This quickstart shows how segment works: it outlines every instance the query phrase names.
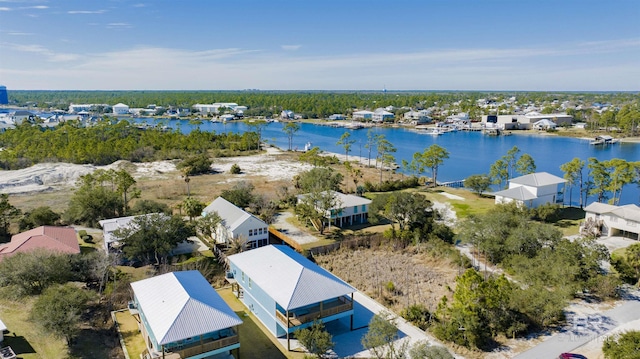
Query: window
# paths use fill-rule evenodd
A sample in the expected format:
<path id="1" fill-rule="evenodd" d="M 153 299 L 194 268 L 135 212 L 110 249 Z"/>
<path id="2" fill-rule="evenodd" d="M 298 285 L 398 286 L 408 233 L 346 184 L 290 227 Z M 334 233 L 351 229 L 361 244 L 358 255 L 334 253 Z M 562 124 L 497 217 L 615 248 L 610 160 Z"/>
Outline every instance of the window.
<path id="1" fill-rule="evenodd" d="M 248 286 L 251 290 L 252 286 L 252 283 L 251 278 L 248 278 Z"/>
<path id="2" fill-rule="evenodd" d="M 358 207 L 356 206 L 354 206 L 354 213 L 358 213 Z"/>
<path id="3" fill-rule="evenodd" d="M 610 221 L 614 223 L 617 223 L 617 220 L 618 218 L 614 216 L 608 216 L 610 217 Z"/>
<path id="4" fill-rule="evenodd" d="M 253 236 L 253 231 L 251 228 L 249 231 L 249 236 Z"/>
<path id="5" fill-rule="evenodd" d="M 242 281 L 244 282 L 245 280 L 245 275 L 243 271 L 241 274 Z"/>
<path id="6" fill-rule="evenodd" d="M 264 233 L 267 234 L 268 232 L 268 228 L 265 227 L 264 229 Z"/>
<path id="7" fill-rule="evenodd" d="M 636 226 L 636 222 L 629 220 L 628 221 L 627 219 L 626 224 L 631 227 L 635 227 Z"/>
<path id="8" fill-rule="evenodd" d="M 258 229 L 258 234 L 261 235 L 263 234 L 263 229 L 261 228 Z"/>
<path id="9" fill-rule="evenodd" d="M 362 212 L 366 212 L 366 205 L 362 205 Z"/>

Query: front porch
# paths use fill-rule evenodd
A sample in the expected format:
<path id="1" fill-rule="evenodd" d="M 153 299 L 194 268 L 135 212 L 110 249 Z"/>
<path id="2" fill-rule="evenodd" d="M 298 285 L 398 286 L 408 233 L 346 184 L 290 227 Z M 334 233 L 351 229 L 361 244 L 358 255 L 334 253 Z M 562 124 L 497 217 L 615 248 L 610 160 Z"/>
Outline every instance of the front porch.
<path id="1" fill-rule="evenodd" d="M 170 359 L 187 359 L 202 355 L 202 354 L 213 355 L 234 350 L 239 348 L 239 336 L 236 328 L 229 328 L 219 332 L 214 337 L 205 339 L 201 338 L 199 342 L 188 344 L 177 344 L 170 347 L 164 347 L 164 352 L 157 352 L 153 350 L 146 349 L 142 354 L 142 358 L 149 359 L 155 358 Z"/>
<path id="2" fill-rule="evenodd" d="M 292 332 L 299 327 L 312 322 L 316 319 L 323 319 L 338 314 L 353 310 L 353 299 L 345 296 L 343 296 L 329 301 L 321 302 L 307 307 L 299 308 L 289 311 L 283 311 L 276 308 L 276 316 L 280 323 L 286 326 L 288 332 Z"/>

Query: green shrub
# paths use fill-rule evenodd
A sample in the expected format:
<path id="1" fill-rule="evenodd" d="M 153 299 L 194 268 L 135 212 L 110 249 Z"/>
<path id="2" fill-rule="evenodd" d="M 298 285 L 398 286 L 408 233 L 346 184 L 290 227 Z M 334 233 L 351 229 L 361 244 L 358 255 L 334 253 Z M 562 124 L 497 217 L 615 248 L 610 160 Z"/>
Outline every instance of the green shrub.
<path id="1" fill-rule="evenodd" d="M 239 174 L 241 173 L 241 169 L 239 165 L 234 163 L 231 167 L 230 169 L 230 173 L 233 174 Z"/>

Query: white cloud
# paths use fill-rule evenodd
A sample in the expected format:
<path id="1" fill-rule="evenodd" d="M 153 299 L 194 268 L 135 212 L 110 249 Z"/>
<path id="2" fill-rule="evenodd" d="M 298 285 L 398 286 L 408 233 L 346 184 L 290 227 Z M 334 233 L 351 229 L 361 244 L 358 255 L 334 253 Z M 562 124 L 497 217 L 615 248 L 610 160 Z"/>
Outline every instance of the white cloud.
<path id="1" fill-rule="evenodd" d="M 290 51 L 294 51 L 299 49 L 303 45 L 281 45 L 281 47 L 283 50 Z"/>
<path id="2" fill-rule="evenodd" d="M 7 7 L 0 7 L 0 11 L 11 11 L 11 8 Z"/>
<path id="3" fill-rule="evenodd" d="M 15 66 L 4 65 L 0 72 L 4 78 L 27 88 L 56 89 L 233 89 L 253 88 L 298 90 L 307 89 L 380 89 L 383 83 L 392 89 L 537 90 L 637 90 L 637 83 L 632 81 L 640 76 L 640 65 L 634 61 L 640 48 L 640 39 L 623 40 L 586 44 L 564 44 L 553 47 L 446 49 L 410 52 L 384 52 L 319 56 L 300 56 L 295 54 L 236 48 L 214 49 L 199 51 L 172 48 L 142 47 L 99 53 L 68 54 L 55 52 L 39 45 L 12 45 L 12 50 L 42 54 L 47 66 L 27 65 L 15 60 Z M 595 57 L 604 57 L 608 62 L 588 60 Z M 30 56 L 28 61 L 35 61 L 39 56 Z M 9 45 L 0 43 L 0 51 Z"/>
<path id="4" fill-rule="evenodd" d="M 131 25 L 127 23 L 109 23 L 108 25 L 107 23 L 107 28 L 113 29 L 116 28 L 121 29 L 128 28 L 132 28 L 132 25 Z"/>
<path id="5" fill-rule="evenodd" d="M 134 4 L 133 7 L 139 8 L 146 7 L 146 4 L 142 3 L 137 3 L 139 4 Z"/>
<path id="6" fill-rule="evenodd" d="M 21 32 L 15 31 L 10 31 L 6 34 L 13 36 L 29 36 L 34 34 L 32 33 Z"/>
<path id="7" fill-rule="evenodd" d="M 49 7 L 50 6 L 42 5 L 38 5 L 36 6 L 32 6 L 24 7 L 21 9 L 48 9 Z"/>
<path id="8" fill-rule="evenodd" d="M 66 62 L 75 60 L 79 58 L 80 56 L 76 54 L 68 53 L 59 53 L 52 51 L 45 47 L 37 44 L 27 45 L 8 43 L 0 43 L 0 49 L 6 47 L 15 51 L 21 52 L 34 53 L 41 55 L 49 62 Z"/>
<path id="9" fill-rule="evenodd" d="M 102 14 L 106 12 L 106 10 L 71 10 L 66 12 L 69 14 Z"/>

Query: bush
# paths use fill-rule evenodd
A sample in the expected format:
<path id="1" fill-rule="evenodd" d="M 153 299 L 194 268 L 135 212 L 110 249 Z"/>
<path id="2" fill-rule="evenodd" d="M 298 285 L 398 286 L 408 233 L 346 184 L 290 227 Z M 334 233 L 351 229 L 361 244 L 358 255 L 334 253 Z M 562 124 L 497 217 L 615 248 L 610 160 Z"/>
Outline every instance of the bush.
<path id="1" fill-rule="evenodd" d="M 87 234 L 88 235 L 81 236 L 81 239 L 86 243 L 93 243 L 93 238 L 92 236 Z"/>
<path id="2" fill-rule="evenodd" d="M 427 308 L 422 304 L 414 304 L 402 310 L 400 314 L 403 318 L 420 328 L 420 329 L 425 330 L 430 326 L 431 319 L 431 315 Z"/>
<path id="3" fill-rule="evenodd" d="M 230 169 L 230 173 L 233 174 L 239 174 L 241 173 L 241 169 L 239 165 L 234 163 L 231 167 Z"/>

